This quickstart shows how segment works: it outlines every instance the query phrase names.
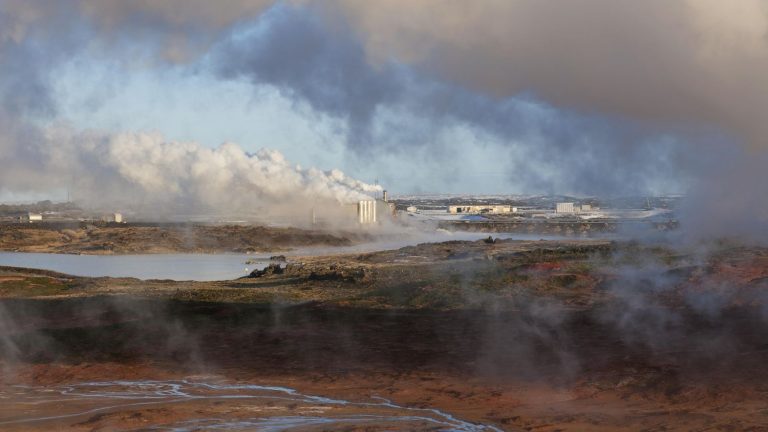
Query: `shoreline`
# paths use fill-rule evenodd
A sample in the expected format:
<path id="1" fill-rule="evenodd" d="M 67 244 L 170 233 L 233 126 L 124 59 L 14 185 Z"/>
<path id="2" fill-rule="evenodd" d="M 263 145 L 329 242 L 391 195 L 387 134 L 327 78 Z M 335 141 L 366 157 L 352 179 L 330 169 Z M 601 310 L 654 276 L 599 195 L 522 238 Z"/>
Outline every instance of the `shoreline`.
<path id="1" fill-rule="evenodd" d="M 5 385 L 67 386 L 96 381 L 194 378 L 218 382 L 286 386 L 306 394 L 357 401 L 383 396 L 401 406 L 440 410 L 462 420 L 509 430 L 642 430 L 663 426 L 669 429 L 747 428 L 767 420 L 758 406 L 768 405 L 768 395 L 762 390 L 768 353 L 763 348 L 765 323 L 760 294 L 768 287 L 768 249 L 732 246 L 710 251 L 706 259 L 681 251 L 621 242 L 481 240 L 422 244 L 378 252 L 292 257 L 283 271 L 234 280 L 205 282 L 72 277 L 52 272 L 0 267 L 0 322 L 5 336 L 0 339 L 0 365 Z M 234 404 L 160 403 L 149 406 L 124 407 L 45 424 L 54 428 L 75 430 L 140 428 L 144 423 L 165 424 L 202 417 L 245 418 L 279 412 L 292 417 L 305 412 L 301 405 L 270 408 L 245 399 Z M 66 401 L 51 412 L 64 415 L 77 407 Z M 315 415 L 341 415 L 342 411 L 322 408 Z M 33 424 L 8 430 L 36 430 Z M 8 413 L 23 406 L 10 404 Z M 0 392 L 14 388 L 0 385 Z"/>

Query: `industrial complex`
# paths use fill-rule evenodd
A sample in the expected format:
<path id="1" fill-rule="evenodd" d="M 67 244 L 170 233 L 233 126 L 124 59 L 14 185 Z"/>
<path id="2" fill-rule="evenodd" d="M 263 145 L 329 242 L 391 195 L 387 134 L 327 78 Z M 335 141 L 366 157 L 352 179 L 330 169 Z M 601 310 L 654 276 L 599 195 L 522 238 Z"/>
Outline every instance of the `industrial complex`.
<path id="1" fill-rule="evenodd" d="M 435 196 L 423 195 L 390 197 L 385 190 L 381 195 L 344 203 L 317 202 L 310 209 L 308 216 L 286 217 L 282 225 L 302 227 L 360 229 L 369 230 L 384 225 L 422 223 L 436 223 L 441 227 L 459 230 L 475 230 L 482 227 L 493 230 L 540 232 L 550 231 L 549 226 L 568 224 L 597 225 L 645 222 L 664 227 L 676 225 L 674 210 L 678 197 L 666 197 L 604 200 L 593 198 L 571 199 L 566 197 L 530 196 L 459 196 L 445 195 Z M 71 222 L 98 224 L 125 224 L 128 220 L 141 223 L 153 221 L 132 213 L 111 212 L 85 211 L 70 203 L 39 203 L 28 205 L 7 205 L 0 207 L 0 222 L 29 224 Z M 161 220 L 174 222 L 247 224 L 260 221 L 260 214 L 242 214 L 241 219 L 222 221 L 215 215 L 183 215 Z"/>
<path id="2" fill-rule="evenodd" d="M 665 230 L 678 227 L 674 211 L 680 197 L 635 197 L 606 199 L 559 196 L 532 196 L 510 195 L 479 196 L 467 195 L 413 195 L 396 197 L 391 200 L 405 220 L 436 223 L 442 229 L 469 231 L 586 234 L 594 231 L 607 232 L 618 231 L 623 225 L 646 226 L 656 230 Z"/>

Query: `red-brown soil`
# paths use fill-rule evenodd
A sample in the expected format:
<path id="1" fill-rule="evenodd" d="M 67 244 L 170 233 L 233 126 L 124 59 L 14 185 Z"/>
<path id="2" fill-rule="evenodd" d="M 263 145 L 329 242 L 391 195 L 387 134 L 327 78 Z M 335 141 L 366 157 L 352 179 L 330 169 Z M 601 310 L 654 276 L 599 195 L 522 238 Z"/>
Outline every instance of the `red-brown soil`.
<path id="1" fill-rule="evenodd" d="M 511 430 L 609 430 L 617 428 L 642 430 L 722 428 L 742 431 L 768 422 L 768 382 L 764 365 L 768 358 L 764 329 L 752 310 L 737 309 L 723 317 L 719 325 L 733 350 L 698 352 L 696 345 L 669 352 L 628 344 L 616 329 L 593 320 L 587 312 L 574 314 L 556 333 L 562 346 L 551 346 L 552 337 L 533 333 L 525 326 L 530 317 L 519 318 L 479 311 L 441 312 L 434 311 L 402 312 L 333 309 L 311 306 L 281 308 L 245 305 L 117 301 L 102 299 L 5 302 L 2 307 L 23 312 L 31 324 L 14 339 L 18 349 L 15 360 L 6 364 L 5 382 L 50 386 L 86 381 L 124 379 L 163 379 L 211 375 L 232 381 L 293 387 L 305 393 L 362 401 L 377 395 L 408 406 L 437 408 L 467 420 Z M 83 425 L 90 415 L 56 422 L 54 426 L 85 430 L 126 427 L 121 421 L 138 413 L 145 418 L 155 406 L 128 409 Z M 186 416 L 170 403 L 152 421 L 169 421 Z M 692 320 L 684 324 L 687 332 L 695 333 L 703 323 Z M 18 425 L 20 431 L 38 425 Z M 205 413 L 205 406 L 194 409 Z"/>
<path id="2" fill-rule="evenodd" d="M 87 411 L 88 401 L 59 401 L 59 386 L 93 381 L 179 379 L 286 386 L 307 394 L 364 402 L 384 397 L 403 407 L 434 408 L 471 422 L 507 430 L 568 431 L 768 430 L 768 252 L 758 248 L 725 248 L 702 257 L 631 246 L 560 246 L 547 244 L 549 249 L 524 249 L 513 244 L 454 243 L 355 256 L 306 259 L 285 274 L 211 284 L 107 280 L 66 280 L 74 287 L 29 299 L 15 294 L 0 301 L 0 350 L 4 383 L 0 409 L 0 422 L 4 430 L 135 430 L 197 418 L 240 418 L 315 412 L 305 405 L 265 404 L 261 399 L 160 401 L 147 405 L 118 407 L 71 417 L 27 423 L 2 424 L 2 420 Z M 382 423 L 307 426 L 300 430 L 405 430 L 438 428 L 434 423 L 394 424 Z M 42 387 L 57 401 L 55 405 L 25 403 L 14 391 L 16 383 Z M 236 297 L 232 293 L 269 291 L 269 296 Z M 336 406 L 322 415 L 350 415 Z M 190 301 L 205 290 L 208 301 Z M 373 407 L 366 414 L 382 413 L 385 408 Z"/>

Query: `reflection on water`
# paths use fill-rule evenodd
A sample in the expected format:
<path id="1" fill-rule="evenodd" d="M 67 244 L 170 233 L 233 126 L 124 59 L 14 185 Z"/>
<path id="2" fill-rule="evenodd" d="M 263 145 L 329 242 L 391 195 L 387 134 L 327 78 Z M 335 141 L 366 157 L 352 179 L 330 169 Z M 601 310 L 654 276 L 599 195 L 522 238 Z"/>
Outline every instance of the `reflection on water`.
<path id="1" fill-rule="evenodd" d="M 186 380 L 173 381 L 120 381 L 88 382 L 55 387 L 11 386 L 0 393 L 0 398 L 6 403 L 6 409 L 0 410 L 0 427 L 41 425 L 49 423 L 63 425 L 69 422 L 80 422 L 85 416 L 100 421 L 108 418 L 107 413 L 118 419 L 132 418 L 124 412 L 161 407 L 174 410 L 171 421 L 160 417 L 155 424 L 143 424 L 139 430 L 177 431 L 216 430 L 233 430 L 284 431 L 319 426 L 363 425 L 386 429 L 415 430 L 423 429 L 466 432 L 499 431 L 496 427 L 466 422 L 438 409 L 405 407 L 379 397 L 371 397 L 369 401 L 356 402 L 319 396 L 303 394 L 291 388 L 250 384 L 233 384 Z M 202 401 L 203 409 L 199 404 L 191 407 L 184 405 Z M 215 405 L 215 401 L 229 401 L 223 405 Z"/>
<path id="2" fill-rule="evenodd" d="M 189 432 L 205 430 L 248 431 L 275 432 L 294 430 L 305 430 L 310 426 L 357 425 L 385 427 L 389 425 L 396 426 L 401 430 L 423 430 L 426 426 L 429 430 L 444 431 L 468 431 L 499 430 L 493 427 L 480 425 L 472 425 L 472 428 L 457 427 L 428 417 L 410 416 L 395 416 L 357 415 L 353 416 L 328 418 L 322 417 L 295 416 L 247 419 L 234 421 L 229 421 L 221 419 L 199 419 L 181 422 L 171 425 L 164 425 L 147 428 L 147 430 L 182 432 Z M 325 427 L 320 430 L 330 430 Z"/>

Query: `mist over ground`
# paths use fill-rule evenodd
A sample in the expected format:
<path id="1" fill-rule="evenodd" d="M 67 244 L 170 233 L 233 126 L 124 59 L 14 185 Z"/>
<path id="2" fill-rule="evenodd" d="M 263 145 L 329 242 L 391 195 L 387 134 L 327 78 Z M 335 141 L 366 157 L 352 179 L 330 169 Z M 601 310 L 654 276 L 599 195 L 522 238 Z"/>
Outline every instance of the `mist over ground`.
<path id="1" fill-rule="evenodd" d="M 708 430 L 763 430 L 767 423 L 768 209 L 768 0 L 577 0 L 558 2 L 535 0 L 316 1 L 312 0 L 0 0 L 0 197 L 67 197 L 72 203 L 1 206 L 0 249 L 28 260 L 27 252 L 66 254 L 84 263 L 79 254 L 144 254 L 217 254 L 244 272 L 233 280 L 144 280 L 127 277 L 83 277 L 0 265 L 0 427 L 14 429 L 184 430 L 241 420 L 318 421 L 321 428 L 341 419 L 356 427 L 364 418 L 350 415 L 348 400 L 380 417 L 395 407 L 402 418 L 467 430 Z M 404 217 L 376 224 L 357 223 L 356 201 L 382 195 L 413 197 L 392 202 Z M 452 204 L 487 206 L 459 214 L 444 212 Z M 571 210 L 553 213 L 555 203 L 572 201 Z M 428 412 L 444 421 L 416 417 Z"/>

